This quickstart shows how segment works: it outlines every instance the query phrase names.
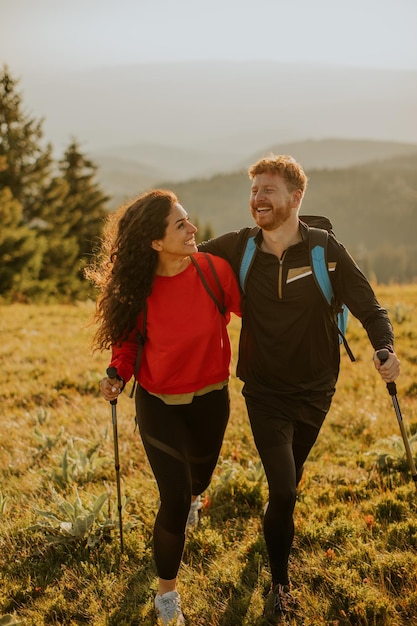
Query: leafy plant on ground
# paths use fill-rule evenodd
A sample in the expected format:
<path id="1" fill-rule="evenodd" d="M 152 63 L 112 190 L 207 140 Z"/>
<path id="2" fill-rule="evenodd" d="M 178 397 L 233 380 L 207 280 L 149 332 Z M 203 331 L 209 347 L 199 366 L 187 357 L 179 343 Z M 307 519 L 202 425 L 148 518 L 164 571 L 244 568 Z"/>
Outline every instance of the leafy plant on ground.
<path id="1" fill-rule="evenodd" d="M 99 442 L 86 451 L 75 448 L 73 438 L 64 450 L 62 456 L 56 460 L 60 461 L 57 466 L 53 467 L 50 473 L 50 478 L 62 488 L 75 483 L 84 484 L 98 479 L 100 471 L 111 463 L 111 458 L 100 456 L 101 442 Z"/>
<path id="2" fill-rule="evenodd" d="M 92 626 L 156 626 L 152 602 L 158 584 L 152 555 L 153 524 L 158 506 L 158 491 L 138 435 L 134 430 L 134 403 L 125 392 L 118 401 L 119 453 L 125 552 L 120 551 L 112 439 L 107 434 L 111 426 L 111 407 L 99 397 L 98 384 L 108 364 L 108 354 L 90 354 L 92 304 L 69 305 L 29 306 L 22 305 L 0 306 L 0 346 L 2 414 L 0 445 L 0 619 L 31 626 L 88 624 Z M 358 362 L 352 364 L 341 351 L 341 374 L 332 408 L 305 467 L 295 511 L 295 540 L 290 562 L 290 574 L 301 611 L 287 626 L 410 626 L 417 615 L 417 498 L 389 394 L 373 368 L 371 347 L 362 328 L 351 318 L 347 335 Z M 255 449 L 239 381 L 233 375 L 230 382 L 231 415 L 220 457 L 211 484 L 204 495 L 200 526 L 188 533 L 178 582 L 187 623 L 196 626 L 264 626 L 262 615 L 264 598 L 271 581 L 262 529 L 263 510 L 267 497 L 267 483 Z M 395 312 L 396 349 L 402 362 L 402 373 L 396 384 L 413 451 L 416 455 L 417 407 L 412 391 L 417 377 L 417 285 L 378 287 L 377 294 L 382 304 Z M 232 319 L 230 330 L 236 356 L 240 324 Z"/>
<path id="3" fill-rule="evenodd" d="M 94 546 L 103 535 L 108 528 L 108 521 L 100 525 L 99 520 L 101 511 L 108 498 L 107 492 L 102 493 L 101 495 L 94 499 L 89 507 L 85 507 L 82 503 L 77 491 L 76 490 L 74 502 L 71 503 L 63 499 L 58 499 L 58 512 L 56 513 L 47 510 L 35 509 L 36 514 L 44 520 L 30 527 L 29 530 L 35 531 L 42 530 L 52 543 L 56 541 L 68 542 L 85 542 L 90 546 Z M 115 525 L 111 523 L 111 529 Z"/>
<path id="4" fill-rule="evenodd" d="M 0 516 L 3 516 L 6 512 L 7 507 L 8 497 L 5 497 L 1 491 L 0 492 Z"/>
<path id="5" fill-rule="evenodd" d="M 42 457 L 50 451 L 57 445 L 61 438 L 64 432 L 62 427 L 57 434 L 51 435 L 42 432 L 36 426 L 34 429 L 34 433 L 37 443 L 37 454 Z"/>

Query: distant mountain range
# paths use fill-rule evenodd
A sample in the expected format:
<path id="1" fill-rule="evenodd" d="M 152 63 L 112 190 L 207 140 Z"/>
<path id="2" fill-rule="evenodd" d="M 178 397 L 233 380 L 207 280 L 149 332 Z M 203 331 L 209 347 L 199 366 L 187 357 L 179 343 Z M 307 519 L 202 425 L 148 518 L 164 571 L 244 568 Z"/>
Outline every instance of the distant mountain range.
<path id="1" fill-rule="evenodd" d="M 60 155 L 74 137 L 82 149 L 99 167 L 98 174 L 103 189 L 113 197 L 110 209 L 150 187 L 165 186 L 175 190 L 190 215 L 202 224 L 209 224 L 217 234 L 252 223 L 248 208 L 249 182 L 246 172 L 248 165 L 267 152 L 290 153 L 303 164 L 310 178 L 302 211 L 329 215 L 341 239 L 356 249 L 386 245 L 397 247 L 414 246 L 411 261 L 416 256 L 414 240 L 417 227 L 417 123 L 417 72 L 299 65 L 268 62 L 218 62 L 154 63 L 72 72 L 33 73 L 19 77 L 24 105 L 31 115 L 43 121 L 44 136 Z"/>
<path id="2" fill-rule="evenodd" d="M 157 178 L 184 179 L 226 171 L 244 158 L 266 147 L 314 139 L 342 138 L 417 143 L 415 112 L 417 108 L 417 71 L 378 70 L 314 65 L 284 64 L 273 62 L 197 62 L 136 64 L 73 72 L 66 71 L 34 72 L 19 78 L 26 108 L 38 118 L 43 118 L 46 137 L 61 151 L 74 136 L 89 154 L 100 156 L 103 160 L 113 157 L 134 161 L 156 170 Z"/>
<path id="3" fill-rule="evenodd" d="M 309 182 L 300 213 L 326 215 L 331 219 L 337 236 L 353 254 L 361 256 L 365 253 L 374 255 L 383 250 L 384 254 L 403 255 L 402 263 L 404 267 L 414 268 L 413 275 L 417 275 L 417 247 L 415 235 L 417 230 L 417 146 L 408 154 L 387 155 L 385 159 L 379 158 L 347 167 L 332 168 L 330 161 L 327 167 L 315 168 L 307 163 L 306 170 Z M 249 209 L 249 198 L 250 182 L 246 172 L 241 170 L 232 174 L 222 174 L 206 179 L 167 183 L 162 186 L 173 189 L 192 218 L 198 220 L 200 228 L 210 225 L 216 235 L 253 224 Z M 289 152 L 299 157 L 302 151 L 295 144 Z M 341 150 L 345 142 L 336 142 Z M 323 152 L 319 148 L 320 158 L 323 164 Z M 384 152 L 389 148 L 385 144 Z"/>
<path id="4" fill-rule="evenodd" d="M 417 153 L 417 144 L 355 140 L 328 139 L 326 140 L 312 140 L 287 144 L 266 145 L 265 149 L 254 153 L 245 158 L 222 154 L 216 161 L 214 156 L 194 151 L 177 148 L 144 144 L 140 145 L 108 149 L 105 154 L 93 153 L 92 158 L 99 167 L 99 178 L 106 192 L 112 196 L 112 206 L 118 205 L 127 197 L 131 197 L 151 187 L 160 185 L 171 186 L 175 183 L 195 180 L 200 178 L 207 179 L 217 175 L 222 176 L 248 170 L 248 166 L 259 158 L 272 152 L 278 154 L 291 154 L 307 169 L 331 169 L 347 167 L 394 157 L 411 155 Z M 189 176 L 185 177 L 184 172 L 190 172 Z"/>
<path id="5" fill-rule="evenodd" d="M 246 168 L 253 162 L 270 151 L 279 154 L 291 154 L 307 167 L 314 168 L 338 168 L 378 159 L 415 153 L 417 144 L 363 140 L 324 139 L 278 144 L 265 144 L 265 148 L 242 158 L 242 154 L 214 154 L 201 149 L 200 151 L 170 146 L 161 146 L 153 144 L 140 144 L 121 146 L 111 146 L 93 153 L 93 158 L 99 166 L 103 183 L 116 195 L 130 195 L 136 191 L 167 180 L 182 181 L 224 173 L 232 173 Z"/>

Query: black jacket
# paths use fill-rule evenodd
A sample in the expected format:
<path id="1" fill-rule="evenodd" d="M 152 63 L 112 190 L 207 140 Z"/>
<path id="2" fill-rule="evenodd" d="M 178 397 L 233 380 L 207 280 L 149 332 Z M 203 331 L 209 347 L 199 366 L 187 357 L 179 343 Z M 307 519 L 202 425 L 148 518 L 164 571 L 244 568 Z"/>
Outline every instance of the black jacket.
<path id="1" fill-rule="evenodd" d="M 231 232 L 199 245 L 200 249 L 223 257 L 229 262 L 238 277 L 242 257 L 248 237 L 256 233 L 257 248 L 252 265 L 248 273 L 243 301 L 243 314 L 237 370 L 237 376 L 249 385 L 265 387 L 271 390 L 290 394 L 302 391 L 325 391 L 334 388 L 339 373 L 340 357 L 339 340 L 336 327 L 330 320 L 327 306 L 314 280 L 310 265 L 308 243 L 308 226 L 300 221 L 302 241 L 288 248 L 280 259 L 261 250 L 262 232 L 257 228 L 245 228 L 239 231 Z M 334 292 L 348 307 L 350 311 L 363 325 L 375 350 L 386 348 L 393 352 L 393 330 L 386 311 L 380 306 L 368 281 L 342 244 L 331 235 L 328 240 L 328 265 L 335 270 L 330 272 Z"/>

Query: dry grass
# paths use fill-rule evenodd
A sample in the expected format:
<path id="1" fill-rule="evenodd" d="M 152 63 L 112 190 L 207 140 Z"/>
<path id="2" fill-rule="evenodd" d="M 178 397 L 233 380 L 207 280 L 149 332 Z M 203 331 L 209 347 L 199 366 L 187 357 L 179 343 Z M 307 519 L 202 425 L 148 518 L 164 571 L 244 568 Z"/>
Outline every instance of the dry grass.
<path id="1" fill-rule="evenodd" d="M 127 500 L 124 511 L 125 554 L 120 557 L 118 530 L 110 525 L 117 519 L 113 448 L 110 408 L 98 395 L 98 383 L 107 366 L 107 355 L 90 354 L 92 304 L 67 306 L 0 306 L 1 401 L 2 427 L 0 434 L 0 624 L 77 624 L 106 625 L 155 624 L 152 605 L 156 581 L 152 560 L 151 535 L 158 494 L 133 422 L 133 402 L 125 393 L 118 403 L 119 446 L 123 495 Z M 351 624 L 395 626 L 412 624 L 417 614 L 417 501 L 391 401 L 372 364 L 372 350 L 361 326 L 351 318 L 348 330 L 349 342 L 358 360 L 352 365 L 342 349 L 342 370 L 334 404 L 307 465 L 296 510 L 296 537 L 290 572 L 301 604 L 301 615 L 292 623 L 306 626 Z M 266 553 L 261 530 L 262 508 L 267 495 L 263 473 L 258 462 L 240 392 L 240 381 L 231 379 L 232 413 L 220 460 L 207 496 L 200 526 L 189 535 L 180 574 L 180 586 L 187 623 L 197 626 L 256 626 L 262 624 L 263 595 L 269 581 Z M 417 286 L 377 288 L 378 299 L 390 310 L 396 333 L 396 349 L 402 361 L 402 374 L 396 386 L 406 427 L 417 433 L 417 356 Z M 75 506 L 84 522 L 102 492 L 110 495 L 85 534 L 59 522 L 70 522 Z M 232 321 L 231 332 L 236 350 L 240 322 Z"/>

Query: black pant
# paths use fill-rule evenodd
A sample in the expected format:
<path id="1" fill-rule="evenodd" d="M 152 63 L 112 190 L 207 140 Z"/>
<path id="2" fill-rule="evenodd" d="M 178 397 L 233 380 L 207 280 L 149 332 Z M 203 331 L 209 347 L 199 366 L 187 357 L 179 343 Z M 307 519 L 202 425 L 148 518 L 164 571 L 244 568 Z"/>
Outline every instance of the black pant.
<path id="1" fill-rule="evenodd" d="M 229 396 L 228 387 L 200 396 L 195 396 L 191 404 L 181 405 L 168 405 L 139 386 L 136 393 L 136 408 L 137 420 L 144 447 L 158 486 L 160 495 L 160 507 L 155 521 L 154 534 L 154 555 L 158 576 L 170 580 L 176 578 L 182 555 L 185 538 L 185 528 L 192 496 L 200 495 L 209 485 L 220 451 L 229 416 Z"/>
<path id="2" fill-rule="evenodd" d="M 319 433 L 321 426 L 330 407 L 334 389 L 330 389 L 326 392 L 314 393 L 310 392 L 304 395 L 285 395 L 265 390 L 261 393 L 257 390 L 251 390 L 246 384 L 243 390 L 256 446 L 265 470 L 269 488 L 269 500 L 264 519 L 264 535 L 269 557 L 273 584 L 288 584 L 288 562 L 294 536 L 294 526 L 293 515 L 297 493 L 297 486 L 302 476 L 304 463 Z"/>

